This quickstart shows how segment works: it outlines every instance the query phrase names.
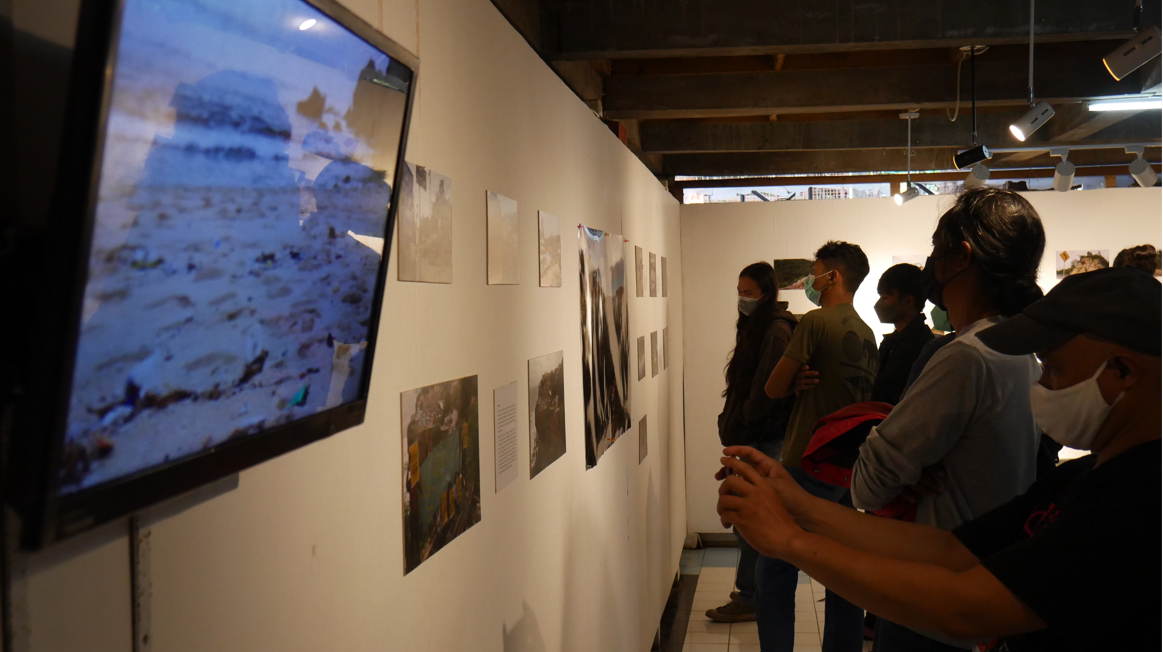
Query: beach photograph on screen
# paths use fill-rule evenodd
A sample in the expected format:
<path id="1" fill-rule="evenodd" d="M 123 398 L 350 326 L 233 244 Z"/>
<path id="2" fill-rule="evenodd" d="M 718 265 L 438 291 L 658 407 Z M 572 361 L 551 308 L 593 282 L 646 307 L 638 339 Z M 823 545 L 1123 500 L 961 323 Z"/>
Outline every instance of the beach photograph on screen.
<path id="1" fill-rule="evenodd" d="M 624 242 L 620 235 L 605 234 L 602 230 L 580 226 L 579 231 L 580 310 L 582 343 L 582 365 L 586 454 L 587 469 L 596 466 L 601 456 L 618 437 L 631 427 L 629 381 L 630 340 L 625 267 Z"/>
<path id="2" fill-rule="evenodd" d="M 637 351 L 638 373 L 638 380 L 640 381 L 644 379 L 646 375 L 646 361 L 645 336 L 639 336 L 637 339 Z"/>
<path id="3" fill-rule="evenodd" d="M 476 375 L 403 392 L 401 396 L 401 426 L 404 464 L 403 471 L 404 571 L 408 573 L 481 520 L 478 383 Z"/>
<path id="4" fill-rule="evenodd" d="M 453 280 L 452 247 L 452 180 L 423 166 L 407 163 L 403 170 L 399 193 L 397 217 L 398 227 L 398 281 L 451 284 Z"/>
<path id="5" fill-rule="evenodd" d="M 1073 275 L 1110 267 L 1110 256 L 1108 250 L 1079 250 L 1075 251 L 1058 251 L 1055 260 L 1056 266 L 1056 277 L 1060 279 Z"/>
<path id="6" fill-rule="evenodd" d="M 544 211 L 538 211 L 539 235 L 539 255 L 540 287 L 561 287 L 561 236 L 560 221 L 558 217 Z"/>
<path id="7" fill-rule="evenodd" d="M 634 248 L 636 283 L 635 287 L 636 297 L 644 297 L 644 274 L 643 251 L 641 247 L 635 246 Z"/>
<path id="8" fill-rule="evenodd" d="M 388 212 L 411 75 L 405 68 L 305 3 L 289 0 L 149 0 L 127 0 L 123 6 L 95 199 L 91 244 L 59 480 L 64 495 L 138 473 L 360 398 Z M 298 29 L 309 18 L 313 29 Z"/>
<path id="9" fill-rule="evenodd" d="M 773 265 L 780 285 L 779 289 L 803 289 L 807 276 L 811 274 L 813 261 L 805 259 L 775 259 Z"/>
<path id="10" fill-rule="evenodd" d="M 519 283 L 518 268 L 519 249 L 518 228 L 518 206 L 515 200 L 491 191 L 487 193 L 486 211 L 487 215 L 487 231 L 488 285 L 515 285 Z"/>
<path id="11" fill-rule="evenodd" d="M 534 477 L 566 453 L 566 433 L 564 403 L 564 375 L 563 352 L 560 351 L 528 360 L 530 424 L 530 478 Z"/>

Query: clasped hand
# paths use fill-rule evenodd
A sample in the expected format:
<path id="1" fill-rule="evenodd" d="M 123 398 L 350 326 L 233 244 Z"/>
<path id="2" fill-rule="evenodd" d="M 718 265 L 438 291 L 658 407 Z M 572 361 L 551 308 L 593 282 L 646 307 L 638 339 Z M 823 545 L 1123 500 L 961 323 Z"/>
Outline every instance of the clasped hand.
<path id="1" fill-rule="evenodd" d="M 722 525 L 726 528 L 734 526 L 751 546 L 766 556 L 778 557 L 792 539 L 803 533 L 796 520 L 805 516 L 810 496 L 787 473 L 779 463 L 753 448 L 745 446 L 726 447 L 721 463 L 725 466 L 714 476 L 721 482 L 717 507 Z"/>

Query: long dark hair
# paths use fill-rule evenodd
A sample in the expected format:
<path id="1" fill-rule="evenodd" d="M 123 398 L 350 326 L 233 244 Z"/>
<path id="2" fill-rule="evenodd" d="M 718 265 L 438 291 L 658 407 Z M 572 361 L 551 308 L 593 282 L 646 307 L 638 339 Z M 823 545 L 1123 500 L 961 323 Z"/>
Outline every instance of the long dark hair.
<path id="1" fill-rule="evenodd" d="M 727 387 L 722 394 L 726 396 L 729 391 L 738 391 L 749 392 L 749 386 L 758 367 L 764 339 L 772 327 L 776 317 L 779 282 L 773 266 L 766 262 L 758 262 L 747 266 L 740 273 L 740 278 L 749 278 L 757 284 L 763 295 L 763 299 L 750 316 L 739 313 L 736 328 L 736 343 L 725 369 Z"/>
<path id="2" fill-rule="evenodd" d="M 993 187 L 985 187 L 964 192 L 940 219 L 938 229 L 944 251 L 950 251 L 963 241 L 971 245 L 974 259 L 982 271 L 983 288 L 1003 316 L 1011 316 L 1019 313 L 1028 305 L 1041 298 L 1044 294 L 1037 284 L 1038 269 L 1045 249 L 1045 233 L 1039 214 L 1028 201 L 1015 192 Z"/>

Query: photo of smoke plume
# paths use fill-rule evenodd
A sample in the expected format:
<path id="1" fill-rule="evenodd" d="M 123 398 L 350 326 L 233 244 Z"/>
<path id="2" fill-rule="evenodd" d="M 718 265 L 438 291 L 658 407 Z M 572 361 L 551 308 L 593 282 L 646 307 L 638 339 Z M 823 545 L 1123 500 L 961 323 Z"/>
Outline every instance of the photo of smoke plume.
<path id="1" fill-rule="evenodd" d="M 481 520 L 478 387 L 477 375 L 406 391 L 401 394 L 401 424 L 404 467 L 403 471 L 404 565 L 405 575 Z"/>
<path id="2" fill-rule="evenodd" d="M 126 1 L 112 83 L 65 441 L 65 460 L 59 480 L 66 494 L 186 457 L 359 398 L 388 209 L 410 77 L 406 70 L 305 3 L 287 0 Z M 318 29 L 299 30 L 306 18 L 315 19 Z"/>
<path id="3" fill-rule="evenodd" d="M 559 351 L 532 359 L 528 361 L 530 424 L 530 478 L 534 477 L 566 453 L 566 427 L 564 405 L 564 375 L 563 352 Z"/>
<path id="4" fill-rule="evenodd" d="M 579 230 L 579 256 L 583 385 L 587 468 L 593 468 L 607 448 L 631 426 L 629 391 L 629 340 L 628 299 L 625 286 L 625 257 L 622 237 L 582 226 Z"/>
<path id="5" fill-rule="evenodd" d="M 398 280 L 403 281 L 449 284 L 453 282 L 452 239 L 452 180 L 423 166 L 406 163 L 403 168 L 398 197 L 398 241 L 397 252 Z"/>

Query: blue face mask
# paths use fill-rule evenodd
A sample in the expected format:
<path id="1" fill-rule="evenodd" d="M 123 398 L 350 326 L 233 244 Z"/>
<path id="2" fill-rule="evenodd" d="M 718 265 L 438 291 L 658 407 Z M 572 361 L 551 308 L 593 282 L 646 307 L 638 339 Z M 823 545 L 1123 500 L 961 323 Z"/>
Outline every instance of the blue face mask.
<path id="1" fill-rule="evenodd" d="M 805 293 L 807 297 L 814 305 L 819 306 L 821 305 L 822 292 L 832 285 L 830 283 L 822 289 L 817 289 L 813 286 L 817 276 L 809 274 L 805 280 Z"/>
<path id="2" fill-rule="evenodd" d="M 935 330 L 947 332 L 952 332 L 953 328 L 950 322 L 949 323 L 948 313 L 940 308 L 935 307 L 931 310 L 930 314 L 932 318 Z"/>

